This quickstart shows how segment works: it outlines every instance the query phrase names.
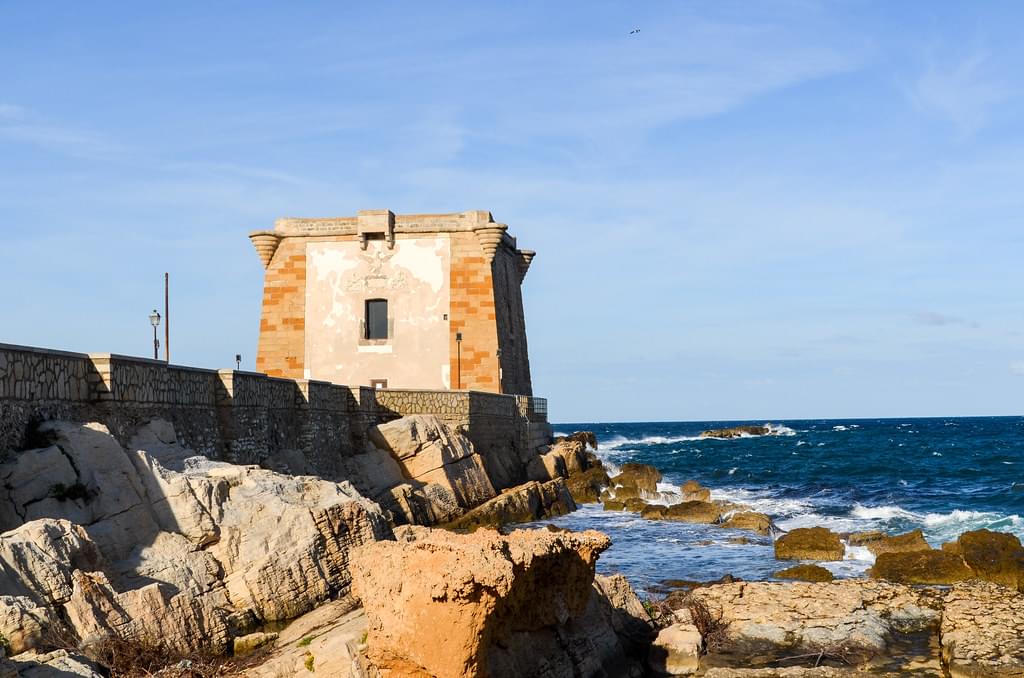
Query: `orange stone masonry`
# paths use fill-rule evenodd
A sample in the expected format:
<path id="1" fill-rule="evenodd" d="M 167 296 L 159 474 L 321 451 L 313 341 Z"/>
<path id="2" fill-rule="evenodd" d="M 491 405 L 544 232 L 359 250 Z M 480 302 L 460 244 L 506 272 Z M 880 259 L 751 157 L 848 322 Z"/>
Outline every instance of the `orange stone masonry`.
<path id="1" fill-rule="evenodd" d="M 356 217 L 278 220 L 273 231 L 254 232 L 250 237 L 266 269 L 257 363 L 258 370 L 274 376 L 367 385 L 374 379 L 386 380 L 390 388 L 459 389 L 532 395 L 521 285 L 535 253 L 518 249 L 514 238 L 484 210 L 447 214 L 395 215 L 386 210 L 360 211 Z M 389 334 L 386 340 L 366 340 L 362 307 L 368 299 L 386 299 L 389 304 Z M 435 278 L 439 269 L 447 279 L 441 288 Z"/>
<path id="2" fill-rule="evenodd" d="M 496 330 L 494 291 L 491 267 L 485 258 L 477 239 L 472 233 L 453 235 L 451 245 L 452 256 L 450 278 L 451 293 L 450 336 L 452 387 L 458 389 L 497 391 L 499 371 L 498 348 L 498 335 Z M 456 334 L 462 332 L 461 353 L 456 341 Z"/>
<path id="3" fill-rule="evenodd" d="M 303 378 L 304 360 L 306 260 L 304 243 L 300 240 L 286 240 L 279 246 L 271 259 L 265 275 L 263 301 L 256 366 L 258 371 L 274 376 L 296 379 Z"/>

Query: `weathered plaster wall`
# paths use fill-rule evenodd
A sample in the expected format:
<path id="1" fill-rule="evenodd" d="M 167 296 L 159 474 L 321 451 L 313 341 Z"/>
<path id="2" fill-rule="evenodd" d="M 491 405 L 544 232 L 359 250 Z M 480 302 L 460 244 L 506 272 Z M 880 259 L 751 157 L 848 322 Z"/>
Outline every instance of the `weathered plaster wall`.
<path id="1" fill-rule="evenodd" d="M 358 241 L 309 242 L 306 246 L 307 281 L 306 286 L 305 377 L 347 384 L 369 385 L 373 379 L 386 379 L 390 388 L 412 387 L 434 389 L 449 389 L 448 333 L 450 248 L 447 234 L 423 237 L 398 237 L 392 249 L 382 240 L 370 241 L 364 251 Z M 365 341 L 365 300 L 378 298 L 388 300 L 389 336 L 386 341 Z"/>
<path id="2" fill-rule="evenodd" d="M 364 445 L 368 426 L 409 414 L 436 414 L 467 433 L 482 454 L 495 486 L 503 488 L 522 481 L 523 462 L 551 438 L 542 399 L 474 392 L 379 390 L 316 381 L 275 378 L 256 373 L 169 366 L 160 361 L 107 354 L 82 354 L 0 344 L 0 456 L 45 443 L 33 437 L 37 423 L 53 419 L 104 423 L 124 446 L 138 427 L 156 417 L 172 422 L 183 444 L 208 457 L 295 473 L 310 473 L 334 480 L 346 479 L 346 460 Z"/>

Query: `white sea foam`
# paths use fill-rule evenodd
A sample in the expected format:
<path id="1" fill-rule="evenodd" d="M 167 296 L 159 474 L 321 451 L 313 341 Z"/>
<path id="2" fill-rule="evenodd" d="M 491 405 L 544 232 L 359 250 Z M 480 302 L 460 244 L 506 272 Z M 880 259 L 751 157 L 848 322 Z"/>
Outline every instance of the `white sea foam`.
<path id="1" fill-rule="evenodd" d="M 867 507 L 856 503 L 851 511 L 851 517 L 868 520 L 888 521 L 896 519 L 915 521 L 920 521 L 923 517 L 919 514 L 904 509 L 896 505 L 887 505 L 872 507 Z"/>
<path id="2" fill-rule="evenodd" d="M 793 429 L 787 426 L 779 424 L 766 423 L 765 425 L 769 430 L 771 435 L 786 436 L 794 436 L 798 433 Z"/>
<path id="3" fill-rule="evenodd" d="M 728 471 L 728 475 L 734 475 L 738 469 L 738 467 L 733 467 Z"/>
<path id="4" fill-rule="evenodd" d="M 851 560 L 874 564 L 875 560 L 875 556 L 865 546 L 852 546 L 848 544 L 844 544 L 845 548 L 844 555 L 844 560 Z"/>
<path id="5" fill-rule="evenodd" d="M 803 500 L 778 498 L 740 488 L 730 488 L 728 489 L 712 489 L 712 499 L 721 500 L 749 506 L 755 511 L 762 512 L 774 517 L 789 516 L 810 512 L 814 507 L 809 501 Z"/>
<path id="6" fill-rule="evenodd" d="M 614 477 L 620 474 L 621 472 L 620 466 L 603 454 L 598 454 L 604 466 L 609 477 Z"/>
<path id="7" fill-rule="evenodd" d="M 672 444 L 683 442 L 693 442 L 705 439 L 698 436 L 646 436 L 638 438 L 629 438 L 622 436 L 618 436 L 609 440 L 600 443 L 599 449 L 615 450 L 626 449 L 641 445 L 649 445 Z"/>
<path id="8" fill-rule="evenodd" d="M 923 516 L 922 523 L 928 537 L 937 542 L 942 542 L 954 539 L 964 532 L 980 529 L 1011 532 L 1019 536 L 1024 536 L 1024 520 L 1017 514 L 1006 515 L 994 512 L 987 512 L 963 510 L 955 510 L 945 514 L 930 513 Z"/>
<path id="9" fill-rule="evenodd" d="M 777 526 L 782 529 L 788 531 L 799 528 L 816 527 L 825 527 L 835 532 L 850 532 L 863 530 L 870 524 L 868 521 L 860 520 L 847 517 L 827 516 L 812 512 L 806 512 L 776 521 Z"/>
<path id="10" fill-rule="evenodd" d="M 836 425 L 832 427 L 833 432 L 834 431 L 838 431 L 839 432 L 843 431 L 847 431 L 850 429 L 846 426 L 842 425 Z"/>
<path id="11" fill-rule="evenodd" d="M 710 438 L 699 435 L 667 436 L 652 435 L 633 438 L 622 436 L 616 436 L 608 440 L 600 442 L 599 449 L 606 450 L 625 451 L 641 445 L 668 445 L 686 442 L 697 442 L 711 440 L 724 440 L 717 438 Z M 762 425 L 770 432 L 765 435 L 782 436 L 795 436 L 798 432 L 787 426 L 779 424 L 766 423 Z M 744 438 L 760 437 L 741 432 L 737 437 Z"/>

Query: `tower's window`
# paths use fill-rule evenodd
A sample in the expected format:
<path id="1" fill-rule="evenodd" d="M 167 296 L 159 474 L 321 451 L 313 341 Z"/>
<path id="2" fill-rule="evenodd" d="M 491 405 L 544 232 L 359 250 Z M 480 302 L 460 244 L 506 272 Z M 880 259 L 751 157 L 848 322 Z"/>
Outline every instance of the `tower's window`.
<path id="1" fill-rule="evenodd" d="M 384 299 L 373 299 L 365 301 L 365 318 L 366 340 L 386 340 L 388 337 L 388 302 Z"/>

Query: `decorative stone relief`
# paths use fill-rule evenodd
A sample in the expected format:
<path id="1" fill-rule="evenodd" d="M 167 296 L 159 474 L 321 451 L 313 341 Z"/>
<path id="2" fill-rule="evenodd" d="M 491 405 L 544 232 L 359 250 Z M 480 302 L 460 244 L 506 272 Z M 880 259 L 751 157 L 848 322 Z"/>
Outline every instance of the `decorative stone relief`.
<path id="1" fill-rule="evenodd" d="M 401 271 L 388 275 L 384 270 L 385 265 L 394 256 L 394 252 L 378 248 L 373 252 L 359 255 L 370 267 L 370 272 L 364 275 L 356 274 L 351 275 L 345 285 L 347 291 L 392 290 L 405 289 L 408 285 L 405 273 Z"/>

